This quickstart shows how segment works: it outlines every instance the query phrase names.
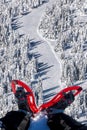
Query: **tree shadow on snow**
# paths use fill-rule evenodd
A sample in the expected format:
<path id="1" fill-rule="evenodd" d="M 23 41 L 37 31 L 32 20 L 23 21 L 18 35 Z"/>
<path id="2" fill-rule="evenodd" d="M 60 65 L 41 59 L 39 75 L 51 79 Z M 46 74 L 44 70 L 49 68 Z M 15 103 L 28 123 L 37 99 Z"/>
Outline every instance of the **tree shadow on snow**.
<path id="1" fill-rule="evenodd" d="M 50 78 L 51 77 L 44 77 L 46 78 L 42 78 L 42 80 L 46 80 Z"/>
<path id="2" fill-rule="evenodd" d="M 36 52 L 36 53 L 33 54 L 33 55 L 36 59 L 42 56 L 42 55 Z"/>
<path id="3" fill-rule="evenodd" d="M 33 41 L 30 40 L 30 48 L 32 51 L 35 47 L 36 49 L 38 44 L 39 45 L 43 42 L 41 41 L 35 41 L 31 40 Z"/>
<path id="4" fill-rule="evenodd" d="M 22 21 L 21 23 L 15 22 L 11 24 L 13 30 L 16 30 L 24 26 L 22 26 Z"/>
<path id="5" fill-rule="evenodd" d="M 45 63 L 42 62 L 38 64 L 39 68 L 38 72 L 39 71 L 40 72 L 48 69 L 52 67 L 53 67 L 53 65 L 49 66 L 47 65 L 49 64 Z"/>
<path id="6" fill-rule="evenodd" d="M 31 12 L 27 11 L 27 12 L 20 13 L 24 16 L 25 15 L 27 15 Z"/>
<path id="7" fill-rule="evenodd" d="M 54 97 L 56 93 L 54 92 L 43 96 L 43 101 L 44 103 L 50 100 Z"/>
<path id="8" fill-rule="evenodd" d="M 40 77 L 47 74 L 48 71 L 51 71 L 49 69 L 53 67 L 53 65 L 48 66 L 48 63 L 45 63 L 41 62 L 39 63 L 38 64 L 38 73 Z M 44 80 L 48 79 L 49 78 L 51 77 L 45 77 Z"/>
<path id="9" fill-rule="evenodd" d="M 40 77 L 47 74 L 48 71 L 41 71 L 43 72 L 39 72 L 39 75 Z"/>
<path id="10" fill-rule="evenodd" d="M 23 27 L 23 22 L 19 22 L 19 17 L 13 17 L 11 21 L 11 26 L 13 30 L 16 30 L 22 27 Z"/>
<path id="11" fill-rule="evenodd" d="M 55 87 L 44 90 L 43 89 L 43 94 L 47 93 L 48 92 L 53 90 L 58 89 L 58 86 L 55 86 Z"/>
<path id="12" fill-rule="evenodd" d="M 58 92 L 54 90 L 57 90 L 58 88 L 58 86 L 55 86 L 55 87 L 44 90 L 43 91 L 43 98 L 44 102 L 47 102 L 48 100 L 53 98 Z M 55 92 L 54 93 L 54 91 L 55 91 Z M 46 93 L 47 93 L 47 94 L 46 95 Z"/>
<path id="13" fill-rule="evenodd" d="M 86 82 L 87 81 L 82 81 L 78 83 L 73 84 L 75 85 L 79 85 L 78 86 Z"/>

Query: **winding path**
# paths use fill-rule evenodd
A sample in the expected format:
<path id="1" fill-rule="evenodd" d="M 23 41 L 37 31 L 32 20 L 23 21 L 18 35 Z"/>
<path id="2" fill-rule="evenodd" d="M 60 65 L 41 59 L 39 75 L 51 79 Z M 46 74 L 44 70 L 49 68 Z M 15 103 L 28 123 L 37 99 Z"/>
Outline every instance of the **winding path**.
<path id="1" fill-rule="evenodd" d="M 32 52 L 38 56 L 38 62 L 42 64 L 39 65 L 43 65 L 40 68 L 40 74 L 42 75 L 43 83 L 43 88 L 45 96 L 46 99 L 47 97 L 47 99 L 54 95 L 54 94 L 58 92 L 58 88 L 60 81 L 61 71 L 60 66 L 60 62 L 58 62 L 57 58 L 52 48 L 48 42 L 42 38 L 41 37 L 37 32 L 37 28 L 41 17 L 43 13 L 44 12 L 47 5 L 51 4 L 53 0 L 50 0 L 48 3 L 44 4 L 37 8 L 32 10 L 28 15 L 23 16 L 20 20 L 22 23 L 23 21 L 23 27 L 19 29 L 19 32 L 25 34 L 29 34 L 30 36 L 30 40 L 31 38 L 33 42 L 35 42 L 34 48 L 33 48 Z"/>

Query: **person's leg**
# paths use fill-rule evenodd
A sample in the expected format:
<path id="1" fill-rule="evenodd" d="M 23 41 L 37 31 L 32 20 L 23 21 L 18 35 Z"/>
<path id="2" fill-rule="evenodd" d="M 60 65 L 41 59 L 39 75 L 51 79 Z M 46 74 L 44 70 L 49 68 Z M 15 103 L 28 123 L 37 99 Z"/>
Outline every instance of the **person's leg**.
<path id="1" fill-rule="evenodd" d="M 83 126 L 80 128 L 76 130 L 87 130 L 87 126 L 83 125 L 85 126 Z"/>
<path id="2" fill-rule="evenodd" d="M 49 126 L 50 130 L 87 130 L 87 126 L 85 126 L 75 120 L 71 117 L 63 113 L 56 113 L 58 114 L 54 114 L 49 116 L 48 117 L 47 125 Z"/>
<path id="3" fill-rule="evenodd" d="M 29 115 L 26 113 L 22 111 L 10 111 L 12 112 L 8 112 L 5 117 L 1 118 L 0 120 L 3 124 L 5 126 L 6 130 L 17 130 L 17 128 L 20 128 L 19 130 L 23 130 L 19 127 L 22 127 L 20 126 L 24 127 L 24 130 L 28 130 L 28 128 L 30 124 L 30 115 Z M 21 123 L 21 126 L 20 125 Z"/>

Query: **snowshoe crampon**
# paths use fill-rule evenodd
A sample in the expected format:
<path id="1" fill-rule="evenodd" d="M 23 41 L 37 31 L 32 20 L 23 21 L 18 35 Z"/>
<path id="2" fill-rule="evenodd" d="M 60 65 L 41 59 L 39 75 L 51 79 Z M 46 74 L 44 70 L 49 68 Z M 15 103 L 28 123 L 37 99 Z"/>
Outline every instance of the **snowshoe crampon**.
<path id="1" fill-rule="evenodd" d="M 49 108 L 54 108 L 63 110 L 73 102 L 75 97 L 76 96 L 81 92 L 82 88 L 79 86 L 72 86 L 65 88 L 61 91 L 49 101 L 45 103 L 40 106 L 37 106 L 35 102 L 35 98 L 33 93 L 30 87 L 23 82 L 19 80 L 13 80 L 11 84 L 12 90 L 17 98 L 19 103 L 18 102 L 19 106 L 19 109 L 23 109 L 28 111 L 32 113 L 37 113 L 41 111 L 45 110 L 49 111 L 51 109 Z M 16 85 L 19 86 L 17 85 L 21 86 L 22 88 L 19 87 L 19 90 L 16 89 Z"/>

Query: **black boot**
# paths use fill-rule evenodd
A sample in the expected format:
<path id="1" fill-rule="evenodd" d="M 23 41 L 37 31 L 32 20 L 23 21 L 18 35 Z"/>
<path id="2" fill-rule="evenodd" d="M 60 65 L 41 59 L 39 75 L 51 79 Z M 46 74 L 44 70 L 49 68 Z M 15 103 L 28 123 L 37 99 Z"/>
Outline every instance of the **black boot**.
<path id="1" fill-rule="evenodd" d="M 20 87 L 18 87 L 17 92 L 16 90 L 15 96 L 17 100 L 19 111 L 20 109 L 23 110 L 27 111 L 31 113 L 31 116 L 33 114 L 32 111 L 31 111 L 27 101 L 27 95 L 31 94 L 29 92 L 25 92 L 24 88 Z"/>

